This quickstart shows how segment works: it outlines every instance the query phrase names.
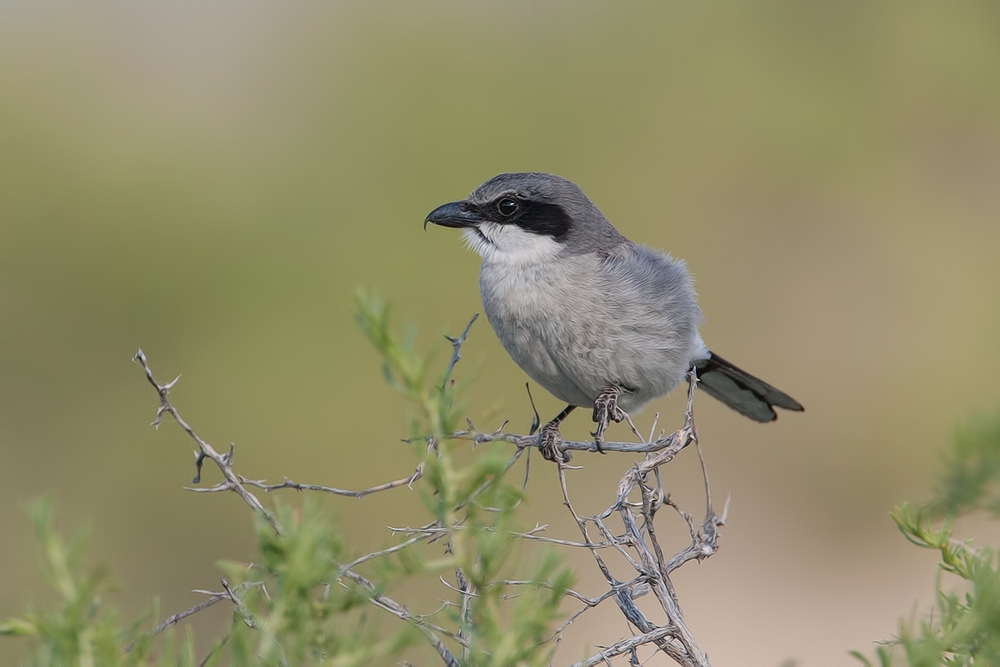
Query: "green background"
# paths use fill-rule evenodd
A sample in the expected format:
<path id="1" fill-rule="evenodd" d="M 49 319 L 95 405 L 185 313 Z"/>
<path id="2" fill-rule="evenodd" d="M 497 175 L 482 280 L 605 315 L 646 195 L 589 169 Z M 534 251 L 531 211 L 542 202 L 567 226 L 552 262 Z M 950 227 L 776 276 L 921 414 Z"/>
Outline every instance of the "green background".
<path id="1" fill-rule="evenodd" d="M 218 587 L 216 560 L 251 554 L 250 513 L 234 495 L 196 495 L 182 490 L 192 476 L 191 445 L 175 425 L 150 429 L 157 398 L 129 357 L 141 345 L 162 382 L 184 373 L 171 397 L 189 422 L 220 450 L 235 442 L 237 470 L 248 476 L 360 488 L 410 474 L 404 406 L 383 384 L 376 357 L 352 323 L 354 287 L 369 286 L 393 303 L 398 323 L 416 322 L 427 346 L 460 328 L 479 307 L 475 258 L 446 228 L 420 229 L 425 213 L 501 171 L 546 170 L 574 179 L 626 236 L 687 260 L 707 318 L 702 334 L 714 350 L 799 398 L 808 410 L 760 427 L 703 396 L 695 407 L 718 505 L 732 496 L 720 554 L 678 573 L 678 590 L 692 631 L 717 665 L 852 664 L 845 651 L 889 635 L 916 600 L 931 601 L 934 555 L 908 547 L 887 517 L 894 503 L 926 497 L 944 444 L 956 422 L 1000 404 L 1000 8 L 993 2 L 449 2 L 0 4 L 0 573 L 0 617 L 50 599 L 37 570 L 25 503 L 46 491 L 56 495 L 61 526 L 91 525 L 93 563 L 107 562 L 123 587 L 114 601 L 133 613 L 160 595 L 165 615 L 202 599 L 190 589 Z M 479 427 L 525 430 L 530 417 L 523 381 L 483 319 L 473 329 L 457 376 L 470 382 L 469 413 Z M 405 490 L 362 500 L 325 499 L 358 549 L 388 544 L 386 526 L 420 522 L 419 502 Z M 607 506 L 628 458 L 579 455 L 571 481 L 582 512 Z M 551 535 L 574 538 L 550 468 L 534 465 L 524 521 L 551 524 Z M 560 649 L 567 662 L 630 633 L 611 606 L 583 616 Z M 698 474 L 693 455 L 672 463 L 665 483 L 691 511 L 698 511 Z M 683 401 L 672 395 L 638 415 L 644 429 L 658 410 L 667 429 L 679 427 Z M 573 553 L 584 593 L 604 590 L 589 556 Z M 229 613 L 221 606 L 196 621 L 200 636 L 216 634 Z M 590 421 L 574 415 L 564 432 L 584 438 Z M 536 389 L 543 418 L 562 406 Z M 5 639 L 0 653 L 16 656 L 24 645 Z"/>

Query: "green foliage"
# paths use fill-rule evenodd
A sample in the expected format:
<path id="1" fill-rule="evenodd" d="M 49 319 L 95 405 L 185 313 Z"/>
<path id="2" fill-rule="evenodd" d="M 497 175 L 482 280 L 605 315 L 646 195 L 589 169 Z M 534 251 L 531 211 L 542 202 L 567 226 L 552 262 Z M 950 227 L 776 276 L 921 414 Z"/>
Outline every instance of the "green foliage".
<path id="1" fill-rule="evenodd" d="M 427 485 L 420 493 L 436 525 L 445 532 L 448 548 L 443 555 L 423 563 L 425 573 L 440 576 L 459 571 L 468 584 L 468 595 L 457 594 L 450 617 L 457 636 L 464 637 L 465 645 L 457 656 L 462 664 L 489 666 L 547 664 L 553 648 L 541 643 L 550 635 L 553 621 L 558 617 L 561 597 L 573 580 L 569 571 L 560 567 L 553 555 L 546 555 L 530 576 L 528 585 L 518 587 L 512 610 L 507 601 L 513 587 L 503 582 L 517 551 L 513 534 L 516 530 L 515 512 L 521 499 L 521 491 L 503 480 L 510 458 L 499 443 L 487 448 L 468 466 L 458 466 L 454 449 L 469 446 L 449 439 L 461 417 L 461 408 L 452 398 L 449 367 L 432 378 L 429 359 L 412 351 L 412 341 L 403 341 L 393 336 L 388 325 L 388 307 L 375 298 L 358 293 L 358 322 L 383 358 L 383 370 L 390 384 L 418 407 L 420 416 L 412 420 L 411 427 Z M 401 561 L 413 568 L 412 561 Z"/>
<path id="2" fill-rule="evenodd" d="M 217 654 L 228 653 L 232 664 L 284 665 L 317 664 L 329 659 L 342 666 L 364 665 L 381 656 L 397 652 L 418 638 L 404 625 L 395 635 L 380 639 L 366 615 L 360 612 L 369 604 L 367 593 L 353 585 L 327 585 L 337 580 L 343 546 L 331 523 L 324 517 L 311 497 L 300 511 L 279 503 L 275 511 L 284 531 L 278 536 L 262 518 L 258 518 L 256 527 L 260 558 L 253 564 L 225 562 L 220 565 L 227 575 L 227 583 L 234 594 L 234 619 L 229 635 L 213 649 Z"/>
<path id="3" fill-rule="evenodd" d="M 360 290 L 356 294 L 356 321 L 363 332 L 383 358 L 382 371 L 386 380 L 390 386 L 413 402 L 422 411 L 420 417 L 411 419 L 411 435 L 416 436 L 429 434 L 439 437 L 453 432 L 460 419 L 462 406 L 453 400 L 454 392 L 446 385 L 451 371 L 447 366 L 435 383 L 431 379 L 431 370 L 436 354 L 421 355 L 414 350 L 415 332 L 411 327 L 403 337 L 395 336 L 389 328 L 389 306 L 374 296 Z"/>
<path id="4" fill-rule="evenodd" d="M 898 637 L 877 648 L 876 657 L 881 667 L 889 667 L 900 652 L 906 664 L 918 667 L 937 665 L 1000 665 L 1000 558 L 993 548 L 973 545 L 971 541 L 959 541 L 953 537 L 953 521 L 962 514 L 984 509 L 995 515 L 1000 507 L 1000 498 L 997 493 L 1000 476 L 1000 414 L 992 418 L 981 418 L 956 433 L 953 449 L 933 500 L 919 507 L 903 504 L 891 516 L 906 539 L 919 547 L 937 550 L 941 556 L 940 572 L 960 578 L 960 593 L 938 581 L 936 607 L 933 614 L 924 619 L 911 618 L 901 623 Z M 873 664 L 859 652 L 852 652 L 867 667 Z"/>
<path id="5" fill-rule="evenodd" d="M 64 544 L 51 528 L 52 501 L 38 501 L 32 509 L 47 578 L 60 596 L 60 604 L 48 612 L 27 612 L 0 624 L 0 634 L 32 638 L 30 664 L 37 665 L 288 665 L 326 664 L 347 667 L 386 660 L 427 638 L 438 651 L 448 650 L 460 665 L 491 667 L 547 664 L 554 648 L 549 641 L 571 576 L 552 553 L 521 553 L 516 514 L 522 492 L 503 480 L 511 461 L 501 445 L 480 447 L 470 464 L 459 463 L 458 449 L 468 449 L 470 444 L 449 439 L 461 416 L 450 377 L 452 362 L 440 373 L 434 371 L 433 356 L 415 352 L 413 335 L 398 337 L 389 328 L 388 308 L 374 298 L 358 295 L 358 323 L 382 357 L 385 377 L 416 409 L 410 420 L 411 439 L 423 476 L 417 489 L 430 516 L 424 529 L 405 536 L 384 551 L 354 559 L 313 496 L 298 509 L 279 503 L 273 510 L 281 531 L 279 535 L 258 514 L 256 526 L 258 553 L 251 563 L 221 562 L 226 595 L 219 603 L 233 608 L 232 625 L 203 658 L 196 658 L 190 630 L 181 641 L 170 629 L 161 635 L 154 631 L 157 609 L 125 624 L 104 599 L 109 587 L 103 570 L 82 574 L 83 538 Z M 426 591 L 435 586 L 430 607 L 420 597 L 402 604 L 388 597 L 403 586 Z M 450 604 L 437 612 L 441 578 L 454 580 Z"/>
<path id="6" fill-rule="evenodd" d="M 984 509 L 994 515 L 1000 513 L 1000 416 L 974 418 L 968 425 L 958 429 L 954 439 L 954 448 L 948 461 L 946 473 L 941 478 L 935 499 L 930 508 L 937 514 L 948 516 L 976 509 Z"/>
<path id="7" fill-rule="evenodd" d="M 109 609 L 103 599 L 109 588 L 106 572 L 102 567 L 84 575 L 81 562 L 85 544 L 84 534 L 80 531 L 69 544 L 64 544 L 52 527 L 52 498 L 43 498 L 33 503 L 30 512 L 42 553 L 40 560 L 42 569 L 52 587 L 59 595 L 59 603 L 54 610 L 39 612 L 29 611 L 0 623 L 0 635 L 31 637 L 33 641 L 31 664 L 46 667 L 157 664 L 194 665 L 189 640 L 176 649 L 172 641 L 163 647 L 158 660 L 152 658 L 151 644 L 139 630 L 144 618 L 128 623 L 122 623 L 115 612 Z M 134 643 L 132 651 L 123 655 L 122 648 Z"/>

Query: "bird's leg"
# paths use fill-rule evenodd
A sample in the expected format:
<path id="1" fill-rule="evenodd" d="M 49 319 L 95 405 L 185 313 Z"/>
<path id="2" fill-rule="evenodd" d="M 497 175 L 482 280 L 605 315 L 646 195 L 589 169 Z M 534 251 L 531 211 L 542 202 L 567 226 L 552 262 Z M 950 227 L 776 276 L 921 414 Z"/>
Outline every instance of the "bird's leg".
<path id="1" fill-rule="evenodd" d="M 603 453 L 602 445 L 604 441 L 604 433 L 611 421 L 619 423 L 625 419 L 625 414 L 616 404 L 621 391 L 617 385 L 610 385 L 601 391 L 595 399 L 593 413 L 593 420 L 597 425 L 596 431 L 592 433 L 598 451 Z"/>
<path id="2" fill-rule="evenodd" d="M 564 452 L 559 449 L 559 446 L 562 442 L 562 437 L 559 430 L 560 423 L 577 407 L 573 405 L 567 405 L 566 408 L 544 426 L 541 430 L 538 437 L 538 448 L 541 454 L 546 460 L 558 462 L 568 462 L 571 458 L 568 452 Z"/>

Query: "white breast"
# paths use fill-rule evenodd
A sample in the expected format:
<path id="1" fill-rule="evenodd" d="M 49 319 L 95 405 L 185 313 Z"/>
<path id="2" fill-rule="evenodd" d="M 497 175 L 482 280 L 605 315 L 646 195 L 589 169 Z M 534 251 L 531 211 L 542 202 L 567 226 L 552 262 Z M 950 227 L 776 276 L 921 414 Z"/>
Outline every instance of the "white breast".
<path id="1" fill-rule="evenodd" d="M 486 314 L 503 345 L 514 360 L 528 375 L 560 400 L 576 405 L 590 405 L 609 378 L 614 333 L 594 330 L 591 305 L 595 296 L 599 299 L 600 290 L 595 269 L 596 257 L 583 255 L 560 258 L 541 263 L 527 263 L 514 267 L 504 263 L 484 261 L 480 275 L 480 289 Z"/>

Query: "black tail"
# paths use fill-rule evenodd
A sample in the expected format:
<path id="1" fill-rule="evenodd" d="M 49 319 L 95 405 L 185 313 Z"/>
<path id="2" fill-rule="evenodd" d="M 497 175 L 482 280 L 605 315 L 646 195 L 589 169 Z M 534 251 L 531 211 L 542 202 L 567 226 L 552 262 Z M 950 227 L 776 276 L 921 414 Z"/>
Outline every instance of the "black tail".
<path id="1" fill-rule="evenodd" d="M 699 386 L 710 395 L 749 418 L 759 422 L 770 422 L 777 418 L 774 407 L 803 412 L 803 406 L 786 394 L 742 370 L 715 354 L 711 354 L 708 359 L 698 361 L 694 364 L 700 381 Z"/>

